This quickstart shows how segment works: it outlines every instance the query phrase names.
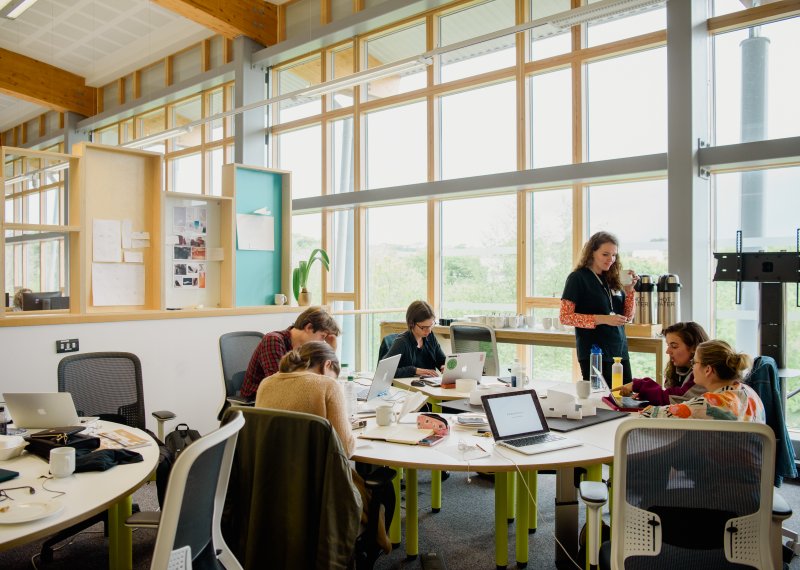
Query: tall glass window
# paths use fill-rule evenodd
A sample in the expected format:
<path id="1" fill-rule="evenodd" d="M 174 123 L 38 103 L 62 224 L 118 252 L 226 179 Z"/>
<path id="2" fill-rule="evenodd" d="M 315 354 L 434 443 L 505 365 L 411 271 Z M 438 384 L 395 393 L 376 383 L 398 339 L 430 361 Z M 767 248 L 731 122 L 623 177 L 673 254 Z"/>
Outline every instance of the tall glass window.
<path id="1" fill-rule="evenodd" d="M 330 125 L 330 129 L 333 143 L 331 147 L 331 166 L 330 170 L 331 184 L 334 193 L 352 192 L 354 188 L 353 168 L 354 160 L 354 148 L 353 117 L 334 121 Z"/>
<path id="2" fill-rule="evenodd" d="M 588 64 L 588 128 L 589 160 L 593 161 L 666 152 L 667 146 L 667 96 L 666 73 L 666 48 L 657 48 Z"/>
<path id="3" fill-rule="evenodd" d="M 569 68 L 531 76 L 528 80 L 528 87 L 530 95 L 530 162 L 532 169 L 572 163 L 572 116 L 571 91 L 572 87 L 571 72 Z"/>
<path id="4" fill-rule="evenodd" d="M 796 136 L 800 135 L 800 114 L 797 109 L 797 94 L 800 89 L 800 76 L 797 72 L 797 55 L 800 51 L 800 16 L 789 19 L 714 36 L 714 107 L 716 144 L 720 145 Z"/>
<path id="5" fill-rule="evenodd" d="M 540 60 L 569 52 L 571 48 L 571 29 L 567 28 L 559 30 L 554 29 L 553 26 L 545 25 L 532 28 L 530 35 L 530 51 L 532 60 Z M 568 11 L 570 7 L 570 0 L 552 0 L 548 2 L 542 2 L 538 0 L 530 0 L 530 7 L 531 20 L 537 20 L 558 13 Z"/>
<path id="6" fill-rule="evenodd" d="M 530 292 L 530 296 L 560 298 L 566 277 L 572 271 L 572 213 L 573 205 L 571 188 L 556 190 L 531 192 L 530 197 L 530 205 L 531 235 L 528 259 Z"/>
<path id="7" fill-rule="evenodd" d="M 316 56 L 277 70 L 273 75 L 277 92 L 273 92 L 273 96 L 282 95 L 310 87 L 322 81 L 321 73 L 320 56 Z M 312 97 L 301 97 L 284 100 L 277 104 L 273 119 L 275 124 L 291 121 L 315 115 L 321 112 L 321 99 L 319 95 Z"/>
<path id="8" fill-rule="evenodd" d="M 321 169 L 321 128 L 318 124 L 310 127 L 282 133 L 277 136 L 278 158 L 278 168 L 290 171 L 292 175 L 292 199 L 303 198 L 321 195 L 322 176 Z"/>
<path id="9" fill-rule="evenodd" d="M 516 314 L 516 195 L 503 195 L 471 199 L 444 201 L 441 207 L 442 316 L 450 318 L 479 313 Z"/>
<path id="10" fill-rule="evenodd" d="M 331 266 L 331 276 L 330 291 L 350 293 L 354 291 L 354 212 L 352 208 L 345 210 L 338 210 L 333 213 L 333 222 L 331 246 L 329 253 Z"/>
<path id="11" fill-rule="evenodd" d="M 425 24 L 422 22 L 391 31 L 369 39 L 365 43 L 367 68 L 371 69 L 418 55 L 426 51 Z M 405 72 L 394 74 L 369 82 L 362 90 L 362 99 L 369 100 L 377 99 L 408 92 L 425 87 L 427 83 L 427 75 L 424 68 L 420 67 Z"/>
<path id="12" fill-rule="evenodd" d="M 514 16 L 515 6 L 514 0 L 492 0 L 456 10 L 440 17 L 439 22 L 440 46 L 446 46 L 495 31 L 514 26 L 515 20 Z M 515 37 L 511 35 L 447 52 L 442 55 L 440 61 L 440 80 L 445 82 L 511 66 L 515 64 Z"/>
<path id="13" fill-rule="evenodd" d="M 321 231 L 321 214 L 307 214 L 305 215 L 293 215 L 292 220 L 292 268 L 298 267 L 300 261 L 307 261 L 313 250 L 321 247 L 322 240 Z M 307 284 L 307 288 L 317 300 L 317 303 L 321 300 L 322 283 L 321 278 L 321 265 L 316 261 L 312 268 Z"/>
<path id="14" fill-rule="evenodd" d="M 426 107 L 425 102 L 418 102 L 366 114 L 364 119 L 366 138 L 366 179 L 364 185 L 366 189 L 386 187 L 423 182 L 427 181 L 427 140 Z"/>
<path id="15" fill-rule="evenodd" d="M 449 179 L 516 170 L 516 139 L 515 82 L 505 82 L 441 97 L 440 101 L 441 117 L 441 179 Z M 491 108 L 491 120 L 476 122 L 476 115 Z"/>

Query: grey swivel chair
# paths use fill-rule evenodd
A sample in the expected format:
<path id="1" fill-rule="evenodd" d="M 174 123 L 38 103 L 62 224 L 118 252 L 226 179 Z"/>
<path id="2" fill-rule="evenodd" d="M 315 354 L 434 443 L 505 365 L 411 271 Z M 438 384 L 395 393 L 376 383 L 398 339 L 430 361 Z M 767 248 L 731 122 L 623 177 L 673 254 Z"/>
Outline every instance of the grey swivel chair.
<path id="1" fill-rule="evenodd" d="M 135 354 L 124 352 L 96 352 L 68 356 L 59 361 L 57 372 L 59 392 L 69 392 L 72 396 L 79 416 L 98 416 L 102 419 L 116 422 L 147 431 L 144 403 L 141 361 Z M 44 562 L 52 561 L 56 544 L 97 523 L 107 519 L 104 512 L 60 531 L 43 543 L 41 556 Z M 175 414 L 169 411 L 152 412 L 158 423 L 158 439 L 163 443 L 164 422 L 176 418 Z M 166 478 L 159 467 L 159 478 Z"/>
<path id="2" fill-rule="evenodd" d="M 706 570 L 750 567 L 763 568 L 780 568 L 780 521 L 792 514 L 785 506 L 773 511 L 773 485 L 775 438 L 769 426 L 750 422 L 667 419 L 639 419 L 626 421 L 617 430 L 615 443 L 612 516 L 613 526 L 611 542 L 603 544 L 598 557 L 600 511 L 607 498 L 608 489 L 603 483 L 581 482 L 580 494 L 587 506 L 587 547 L 591 564 L 606 568 L 702 568 Z"/>
<path id="3" fill-rule="evenodd" d="M 491 376 L 500 376 L 500 366 L 494 329 L 485 325 L 473 323 L 458 322 L 449 325 L 451 348 L 454 353 L 469 352 L 486 352 L 484 375 Z"/>
<path id="4" fill-rule="evenodd" d="M 221 335 L 219 339 L 219 346 L 226 400 L 223 404 L 219 417 L 221 418 L 223 412 L 231 405 L 252 405 L 253 401 L 240 397 L 240 390 L 244 380 L 245 374 L 253 353 L 264 337 L 264 333 L 256 331 L 235 331 Z"/>
<path id="5" fill-rule="evenodd" d="M 222 427 L 194 442 L 181 453 L 172 468 L 163 508 L 161 512 L 150 570 L 189 568 L 223 569 L 228 570 L 241 569 L 241 565 L 230 551 L 221 534 L 220 523 L 238 434 L 245 422 L 242 413 L 237 411 L 226 415 Z M 129 523 L 137 516 L 133 514 Z"/>

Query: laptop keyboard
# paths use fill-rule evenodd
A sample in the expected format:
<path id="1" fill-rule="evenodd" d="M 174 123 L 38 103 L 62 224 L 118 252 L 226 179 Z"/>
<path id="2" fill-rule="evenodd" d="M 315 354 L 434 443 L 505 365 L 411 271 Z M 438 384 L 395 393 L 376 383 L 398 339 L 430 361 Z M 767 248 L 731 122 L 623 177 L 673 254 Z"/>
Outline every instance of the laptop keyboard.
<path id="1" fill-rule="evenodd" d="M 564 439 L 566 439 L 562 436 L 550 433 L 549 433 L 510 440 L 505 440 L 506 443 L 515 447 L 523 447 L 557 441 Z"/>

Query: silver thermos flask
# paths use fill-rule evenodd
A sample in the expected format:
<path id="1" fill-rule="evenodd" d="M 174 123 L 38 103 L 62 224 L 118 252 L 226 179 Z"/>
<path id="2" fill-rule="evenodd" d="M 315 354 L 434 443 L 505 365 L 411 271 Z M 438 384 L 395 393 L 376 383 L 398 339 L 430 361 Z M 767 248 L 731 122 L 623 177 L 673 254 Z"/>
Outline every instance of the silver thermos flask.
<path id="1" fill-rule="evenodd" d="M 656 286 L 651 275 L 640 275 L 639 279 L 634 288 L 635 292 L 636 308 L 633 322 L 636 324 L 654 324 L 658 323 L 658 310 L 656 292 Z"/>
<path id="2" fill-rule="evenodd" d="M 680 321 L 680 290 L 681 284 L 679 278 L 676 274 L 665 274 L 660 276 L 657 284 L 658 300 L 658 322 L 662 325 L 662 329 L 666 328 Z"/>

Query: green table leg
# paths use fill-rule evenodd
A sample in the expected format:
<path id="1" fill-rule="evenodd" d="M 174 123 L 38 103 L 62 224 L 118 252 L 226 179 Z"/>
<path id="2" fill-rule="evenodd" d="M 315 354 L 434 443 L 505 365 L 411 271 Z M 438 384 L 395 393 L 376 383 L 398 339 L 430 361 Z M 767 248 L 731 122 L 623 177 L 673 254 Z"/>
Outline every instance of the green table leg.
<path id="1" fill-rule="evenodd" d="M 403 472 L 402 468 L 398 467 L 396 469 L 396 475 L 392 482 L 394 487 L 395 495 L 395 509 L 393 518 L 389 530 L 389 537 L 392 544 L 395 548 L 400 545 L 401 541 L 401 481 L 403 476 Z"/>
<path id="2" fill-rule="evenodd" d="M 431 470 L 431 508 L 433 513 L 437 513 L 441 510 L 442 500 L 442 479 L 440 470 Z"/>
<path id="3" fill-rule="evenodd" d="M 515 518 L 516 485 L 516 477 L 509 477 L 508 480 L 507 503 L 507 519 L 509 523 L 513 523 Z"/>
<path id="4" fill-rule="evenodd" d="M 417 556 L 419 552 L 418 537 L 418 497 L 417 492 L 418 488 L 417 481 L 417 469 L 406 469 L 406 552 L 407 556 L 412 558 Z"/>
<path id="5" fill-rule="evenodd" d="M 526 484 L 530 478 L 528 471 L 523 473 L 518 473 L 515 478 L 518 480 L 517 487 L 517 501 L 516 501 L 518 520 L 516 527 L 515 545 L 516 549 L 516 557 L 517 567 L 526 567 L 528 560 L 528 531 L 527 524 L 529 512 L 529 503 L 530 499 L 527 493 Z"/>
<path id="6" fill-rule="evenodd" d="M 437 470 L 431 470 L 431 509 L 433 513 L 438 513 L 441 509 L 442 500 L 441 491 L 441 485 L 442 481 L 441 476 L 441 471 Z M 431 410 L 435 413 L 442 413 L 441 401 L 429 399 Z"/>
<path id="7" fill-rule="evenodd" d="M 495 530 L 496 564 L 497 568 L 506 568 L 508 561 L 508 539 L 507 535 L 508 529 L 507 515 L 508 495 L 508 473 L 495 472 Z"/>
<path id="8" fill-rule="evenodd" d="M 528 483 L 531 495 L 529 498 L 528 523 L 528 530 L 529 534 L 535 533 L 538 527 L 538 472 L 532 471 L 534 472 L 529 472 Z"/>
<path id="9" fill-rule="evenodd" d="M 132 560 L 132 530 L 125 526 L 125 522 L 132 512 L 132 496 L 126 496 L 108 509 L 109 527 L 109 566 L 110 570 L 129 570 L 133 567 Z"/>

